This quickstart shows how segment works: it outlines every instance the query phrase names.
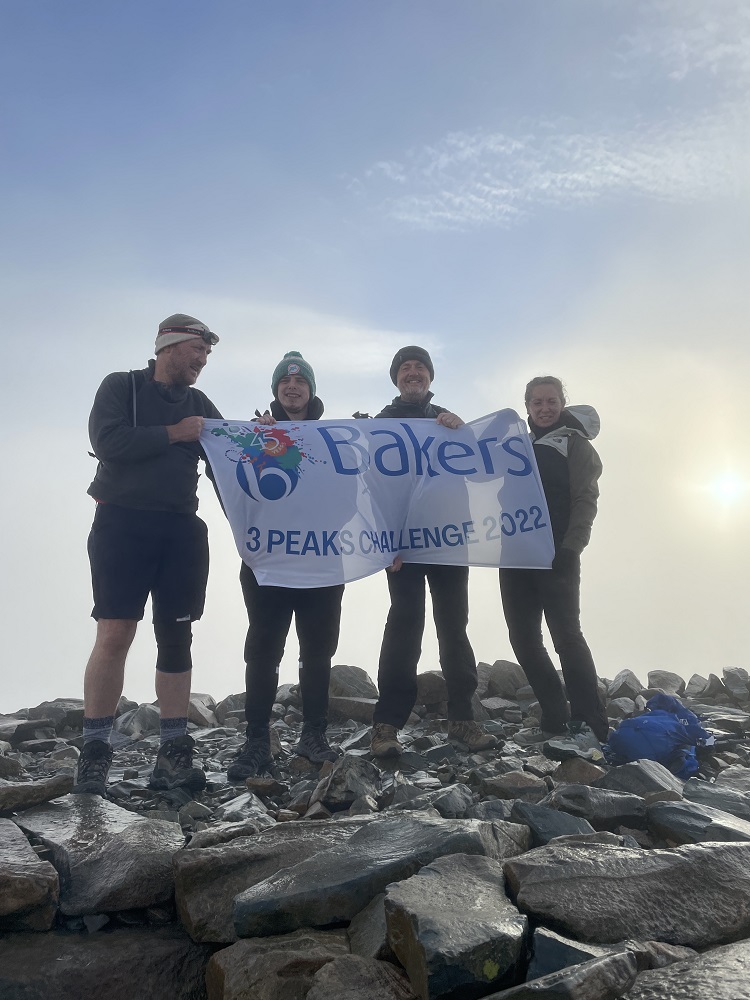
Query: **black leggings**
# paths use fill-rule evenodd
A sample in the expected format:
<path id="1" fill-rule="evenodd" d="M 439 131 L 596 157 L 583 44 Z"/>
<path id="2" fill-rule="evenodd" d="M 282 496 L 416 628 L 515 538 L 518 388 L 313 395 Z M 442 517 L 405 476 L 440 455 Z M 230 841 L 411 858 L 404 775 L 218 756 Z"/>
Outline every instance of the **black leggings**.
<path id="1" fill-rule="evenodd" d="M 240 577 L 249 623 L 244 651 L 246 666 L 246 699 L 245 714 L 249 727 L 262 728 L 268 724 L 278 685 L 278 673 L 293 613 L 300 647 L 299 679 L 302 697 L 304 721 L 318 725 L 327 723 L 328 693 L 332 658 L 338 643 L 343 585 L 305 589 L 259 586 L 251 569 L 243 562 Z"/>
<path id="2" fill-rule="evenodd" d="M 587 723 L 599 740 L 607 740 L 608 720 L 598 692 L 596 671 L 592 655 L 580 628 L 580 566 L 573 565 L 566 571 L 550 570 L 500 569 L 500 584 L 502 600 L 511 645 L 541 707 L 543 729 L 553 732 L 561 731 L 570 719 Z M 555 649 L 559 656 L 570 708 L 558 675 L 543 642 L 541 628 L 542 614 L 546 620 Z"/>

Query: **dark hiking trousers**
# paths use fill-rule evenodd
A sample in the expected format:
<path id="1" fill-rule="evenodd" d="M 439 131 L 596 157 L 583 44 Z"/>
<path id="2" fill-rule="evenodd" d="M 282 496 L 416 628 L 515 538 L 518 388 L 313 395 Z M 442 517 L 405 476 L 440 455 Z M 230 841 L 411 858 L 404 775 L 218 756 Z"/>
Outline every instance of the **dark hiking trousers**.
<path id="1" fill-rule="evenodd" d="M 374 723 L 385 723 L 401 728 L 408 719 L 417 697 L 417 670 L 425 621 L 425 579 L 429 584 L 438 639 L 440 665 L 447 684 L 448 698 L 448 719 L 456 721 L 473 720 L 472 698 L 477 686 L 476 660 L 466 632 L 468 621 L 468 568 L 459 566 L 409 564 L 403 565 L 399 572 L 387 573 L 391 604 L 385 628 L 378 669 L 379 698 L 374 713 Z"/>
<path id="2" fill-rule="evenodd" d="M 513 651 L 528 680 L 541 707 L 541 728 L 551 732 L 561 731 L 570 719 L 583 721 L 589 725 L 599 740 L 606 740 L 608 732 L 607 716 L 598 693 L 596 671 L 592 655 L 580 628 L 580 566 L 574 565 L 565 570 L 500 569 L 500 584 L 503 607 Z M 559 656 L 570 708 L 558 675 L 543 642 L 541 627 L 543 614 L 556 651 Z"/>
<path id="3" fill-rule="evenodd" d="M 242 563 L 240 579 L 249 621 L 244 653 L 246 665 L 246 701 L 245 714 L 249 727 L 264 727 L 269 723 L 278 685 L 278 672 L 293 614 L 300 648 L 300 665 L 299 674 L 304 721 L 317 725 L 327 722 L 329 685 L 332 659 L 338 644 L 343 585 L 305 589 L 259 586 L 251 569 Z"/>

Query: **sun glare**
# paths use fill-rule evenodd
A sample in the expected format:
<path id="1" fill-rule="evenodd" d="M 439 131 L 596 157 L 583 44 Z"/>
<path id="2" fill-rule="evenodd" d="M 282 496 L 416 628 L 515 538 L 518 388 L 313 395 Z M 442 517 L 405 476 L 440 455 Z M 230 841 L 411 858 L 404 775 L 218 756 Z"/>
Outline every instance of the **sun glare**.
<path id="1" fill-rule="evenodd" d="M 735 504 L 747 497 L 750 492 L 750 484 L 745 480 L 733 473 L 726 473 L 708 486 L 708 490 L 718 499 L 727 504 Z"/>

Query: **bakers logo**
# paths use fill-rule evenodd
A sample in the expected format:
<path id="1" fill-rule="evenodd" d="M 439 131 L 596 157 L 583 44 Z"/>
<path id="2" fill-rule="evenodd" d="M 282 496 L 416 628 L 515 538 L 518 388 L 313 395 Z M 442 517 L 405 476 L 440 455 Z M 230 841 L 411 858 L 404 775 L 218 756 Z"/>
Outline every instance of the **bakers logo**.
<path id="1" fill-rule="evenodd" d="M 212 434 L 228 438 L 232 446 L 225 454 L 236 463 L 236 478 L 243 492 L 253 500 L 280 500 L 288 496 L 296 489 L 302 473 L 301 464 L 308 457 L 302 450 L 302 441 L 292 435 L 293 427 L 289 432 L 276 426 L 248 426 L 224 424 L 221 428 L 212 429 Z"/>

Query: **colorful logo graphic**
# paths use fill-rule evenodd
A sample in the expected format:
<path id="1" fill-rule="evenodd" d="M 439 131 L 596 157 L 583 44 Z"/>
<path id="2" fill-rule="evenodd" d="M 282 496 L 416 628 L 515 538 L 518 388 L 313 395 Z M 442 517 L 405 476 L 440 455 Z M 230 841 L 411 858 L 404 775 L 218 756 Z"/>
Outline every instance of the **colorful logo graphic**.
<path id="1" fill-rule="evenodd" d="M 300 366 L 295 363 L 289 363 L 287 370 L 289 375 L 299 374 L 300 370 Z"/>
<path id="2" fill-rule="evenodd" d="M 256 501 L 263 499 L 273 501 L 285 498 L 295 490 L 301 477 L 303 459 L 313 461 L 302 449 L 302 441 L 293 436 L 294 427 L 287 430 L 274 425 L 234 425 L 227 423 L 210 431 L 214 436 L 228 438 L 234 446 L 226 451 L 227 458 L 236 463 L 236 475 L 238 483 L 247 496 Z"/>

